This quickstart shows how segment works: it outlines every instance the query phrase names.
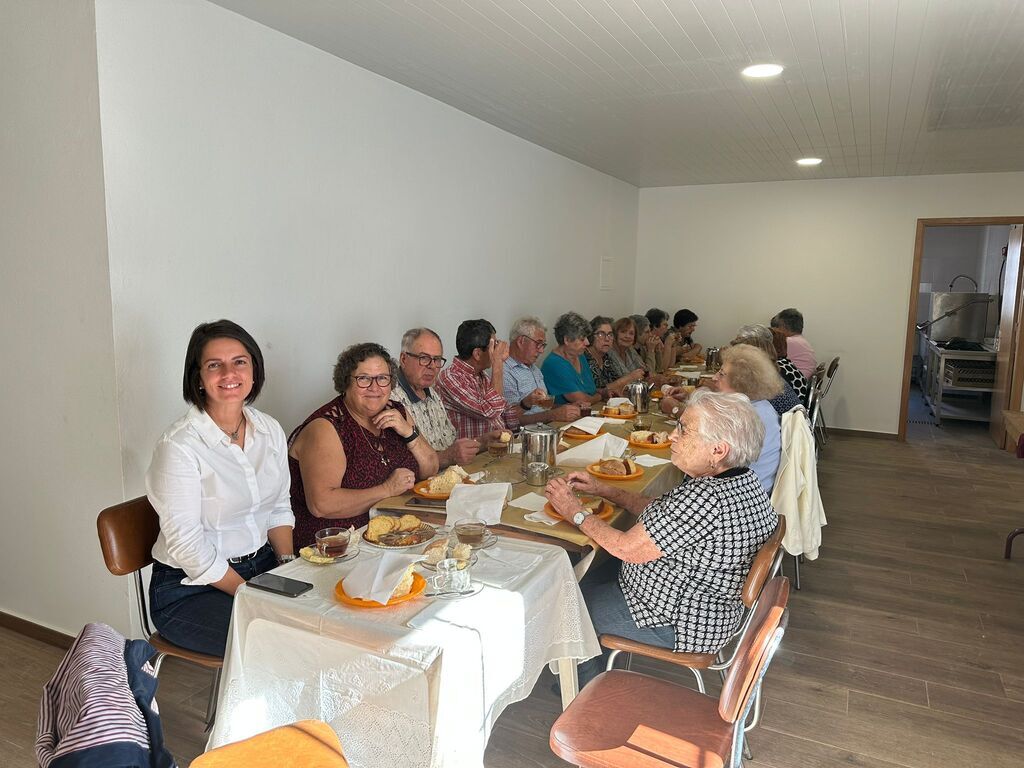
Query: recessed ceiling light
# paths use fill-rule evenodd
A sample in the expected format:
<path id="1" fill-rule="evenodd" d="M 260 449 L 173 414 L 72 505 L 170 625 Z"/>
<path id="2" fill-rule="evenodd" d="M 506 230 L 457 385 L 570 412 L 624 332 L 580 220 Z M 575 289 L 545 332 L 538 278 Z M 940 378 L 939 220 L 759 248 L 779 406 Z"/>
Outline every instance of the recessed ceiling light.
<path id="1" fill-rule="evenodd" d="M 822 159 L 815 157 L 806 157 L 795 160 L 797 164 L 805 166 L 814 166 L 818 165 L 822 163 Z"/>
<path id="2" fill-rule="evenodd" d="M 742 70 L 742 74 L 748 77 L 755 78 L 764 78 L 777 76 L 783 71 L 784 67 L 777 64 L 757 64 L 746 67 Z"/>

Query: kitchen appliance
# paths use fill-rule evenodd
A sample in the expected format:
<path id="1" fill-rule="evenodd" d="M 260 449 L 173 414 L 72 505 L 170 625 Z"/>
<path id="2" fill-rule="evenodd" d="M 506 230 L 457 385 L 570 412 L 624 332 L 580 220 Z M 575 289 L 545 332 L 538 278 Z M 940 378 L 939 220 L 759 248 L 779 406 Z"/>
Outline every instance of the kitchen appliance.
<path id="1" fill-rule="evenodd" d="M 927 334 L 933 341 L 947 341 L 955 337 L 968 341 L 975 341 L 979 342 L 987 336 L 989 307 L 994 297 L 986 293 L 954 292 L 932 292 L 931 297 L 931 304 L 927 323 L 922 323 Z"/>

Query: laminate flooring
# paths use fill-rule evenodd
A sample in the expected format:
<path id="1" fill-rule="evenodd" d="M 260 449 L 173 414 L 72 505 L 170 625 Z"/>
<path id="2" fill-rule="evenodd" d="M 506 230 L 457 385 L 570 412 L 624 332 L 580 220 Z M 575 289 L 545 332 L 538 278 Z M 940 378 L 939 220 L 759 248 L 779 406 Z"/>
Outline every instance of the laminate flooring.
<path id="1" fill-rule="evenodd" d="M 1017 768 L 1024 761 L 1024 536 L 1018 542 L 1014 561 L 1001 558 L 1007 531 L 1024 524 L 1024 463 L 994 447 L 983 425 L 947 423 L 942 428 L 911 424 L 908 443 L 835 435 L 820 457 L 819 478 L 828 518 L 820 559 L 802 565 L 803 590 L 791 593 L 789 630 L 765 682 L 766 707 L 762 726 L 749 737 L 755 758 L 745 763 L 750 768 L 839 768 L 933 768 L 957 765 Z M 0 628 L 0 767 L 31 768 L 40 689 L 64 652 Z M 564 765 L 548 751 L 548 729 L 560 710 L 546 671 L 530 697 L 508 708 L 494 727 L 486 757 L 486 768 L 527 768 Z M 204 746 L 203 718 L 211 675 L 173 659 L 163 665 L 158 699 L 169 746 L 184 767 Z M 637 659 L 632 668 L 690 684 L 689 676 L 661 663 Z"/>

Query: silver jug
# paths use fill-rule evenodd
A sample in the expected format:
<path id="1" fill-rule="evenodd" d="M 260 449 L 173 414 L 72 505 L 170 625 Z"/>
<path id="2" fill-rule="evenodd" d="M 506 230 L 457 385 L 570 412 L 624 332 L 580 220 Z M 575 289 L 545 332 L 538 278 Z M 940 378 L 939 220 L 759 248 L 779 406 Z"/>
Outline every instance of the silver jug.
<path id="1" fill-rule="evenodd" d="M 705 367 L 708 372 L 717 372 L 721 367 L 721 350 L 717 347 L 710 347 L 706 349 L 705 358 Z"/>
<path id="2" fill-rule="evenodd" d="M 525 475 L 529 463 L 543 463 L 553 468 L 556 463 L 556 452 L 559 436 L 558 430 L 543 423 L 538 423 L 525 426 L 521 432 L 522 456 L 522 469 Z"/>
<path id="3" fill-rule="evenodd" d="M 651 401 L 650 397 L 651 385 L 641 381 L 634 381 L 626 386 L 624 392 L 624 396 L 628 398 L 638 414 L 647 412 Z"/>

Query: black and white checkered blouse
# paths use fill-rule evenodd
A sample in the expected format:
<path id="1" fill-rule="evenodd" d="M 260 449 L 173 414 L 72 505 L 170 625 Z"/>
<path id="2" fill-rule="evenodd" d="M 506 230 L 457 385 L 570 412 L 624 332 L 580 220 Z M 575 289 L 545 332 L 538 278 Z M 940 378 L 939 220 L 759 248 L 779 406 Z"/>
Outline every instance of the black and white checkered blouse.
<path id="1" fill-rule="evenodd" d="M 631 615 L 638 627 L 675 626 L 675 652 L 717 653 L 737 628 L 742 616 L 741 590 L 754 556 L 778 525 L 778 518 L 754 471 L 739 467 L 714 477 L 693 478 L 648 504 L 639 520 L 664 557 L 642 564 L 623 563 L 618 579 Z"/>

